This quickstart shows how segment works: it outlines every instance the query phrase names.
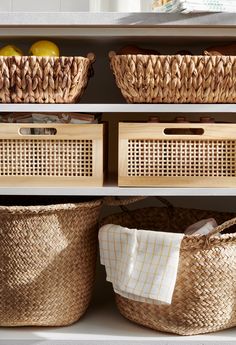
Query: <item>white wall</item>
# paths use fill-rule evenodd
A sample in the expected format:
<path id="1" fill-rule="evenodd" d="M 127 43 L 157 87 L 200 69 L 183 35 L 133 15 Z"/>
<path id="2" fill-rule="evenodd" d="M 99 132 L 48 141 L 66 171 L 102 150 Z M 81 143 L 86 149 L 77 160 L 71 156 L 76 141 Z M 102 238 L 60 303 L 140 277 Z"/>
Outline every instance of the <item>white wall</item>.
<path id="1" fill-rule="evenodd" d="M 27 12 L 57 12 L 62 11 L 66 12 L 81 11 L 89 11 L 89 0 L 0 0 L 0 12 L 12 12 L 10 11 L 16 12 L 20 11 Z"/>
<path id="2" fill-rule="evenodd" d="M 141 4 L 142 0 L 90 0 L 90 11 L 94 12 L 105 11 L 110 12 L 108 11 L 115 12 L 140 12 L 141 10 Z"/>
<path id="3" fill-rule="evenodd" d="M 151 4 L 152 0 L 0 0 L 0 12 L 16 12 L 20 11 L 27 12 L 54 12 L 63 11 L 61 12 L 86 11 L 98 12 L 102 11 L 123 12 L 134 12 L 147 11 L 151 9 Z"/>

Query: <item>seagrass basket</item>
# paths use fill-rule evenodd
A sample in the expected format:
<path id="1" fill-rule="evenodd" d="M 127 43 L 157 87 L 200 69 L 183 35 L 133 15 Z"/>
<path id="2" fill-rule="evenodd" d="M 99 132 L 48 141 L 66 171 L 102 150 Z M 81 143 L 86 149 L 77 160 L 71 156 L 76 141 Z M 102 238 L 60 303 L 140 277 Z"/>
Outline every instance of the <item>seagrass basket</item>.
<path id="1" fill-rule="evenodd" d="M 153 305 L 128 299 L 117 294 L 116 299 L 118 308 L 122 315 L 131 321 L 158 331 L 168 332 L 183 335 L 192 335 L 217 331 L 236 326 L 236 241 L 235 226 L 230 229 L 231 233 L 224 234 L 220 236 L 214 234 L 236 224 L 235 214 L 215 212 L 192 209 L 153 207 L 129 211 L 123 208 L 124 212 L 109 216 L 102 221 L 102 225 L 107 224 L 115 224 L 130 228 L 155 230 L 173 232 L 183 232 L 190 225 L 202 219 L 214 217 L 219 224 L 224 224 L 213 230 L 209 236 L 185 236 L 182 242 L 177 280 L 171 305 Z"/>
<path id="2" fill-rule="evenodd" d="M 85 312 L 89 304 L 95 278 L 97 239 L 97 224 L 102 203 L 102 199 L 76 203 L 41 206 L 0 206 L 0 270 L 1 274 L 0 285 L 0 326 L 62 326 L 70 324 L 78 320 Z"/>
<path id="3" fill-rule="evenodd" d="M 89 79 L 92 64 L 95 60 L 95 55 L 91 53 L 86 57 L 50 57 L 28 56 L 14 56 L 10 57 L 0 56 L 0 103 L 73 103 L 79 100 L 83 93 L 87 85 Z"/>
<path id="4" fill-rule="evenodd" d="M 118 55 L 114 52 L 109 53 L 111 67 L 113 71 L 117 85 L 128 103 L 236 103 L 236 57 L 232 56 L 197 56 L 165 55 Z"/>

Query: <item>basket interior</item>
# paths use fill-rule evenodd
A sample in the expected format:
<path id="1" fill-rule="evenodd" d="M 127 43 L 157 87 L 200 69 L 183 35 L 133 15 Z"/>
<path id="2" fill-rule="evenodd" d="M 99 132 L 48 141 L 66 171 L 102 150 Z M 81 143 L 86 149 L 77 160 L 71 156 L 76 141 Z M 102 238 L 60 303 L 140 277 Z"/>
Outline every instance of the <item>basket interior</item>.
<path id="1" fill-rule="evenodd" d="M 134 228 L 138 229 L 158 231 L 183 233 L 187 227 L 203 219 L 214 218 L 219 225 L 230 219 L 234 218 L 236 215 L 232 213 L 224 213 L 213 211 L 206 210 L 188 209 L 179 208 L 169 209 L 162 207 L 158 208 L 154 207 L 144 208 L 133 211 L 129 211 L 116 214 L 109 216 L 103 220 L 102 224 L 114 224 L 119 225 L 130 228 Z M 224 233 L 236 233 L 236 226 L 232 226 L 232 227 L 225 231 Z"/>
<path id="2" fill-rule="evenodd" d="M 64 196 L 31 196 L 17 196 L 13 195 L 15 196 L 0 196 L 0 206 L 40 206 L 55 205 L 60 204 L 81 203 L 85 202 L 84 203 L 97 200 L 101 199 L 98 197 L 87 197 L 68 196 L 70 197 Z"/>

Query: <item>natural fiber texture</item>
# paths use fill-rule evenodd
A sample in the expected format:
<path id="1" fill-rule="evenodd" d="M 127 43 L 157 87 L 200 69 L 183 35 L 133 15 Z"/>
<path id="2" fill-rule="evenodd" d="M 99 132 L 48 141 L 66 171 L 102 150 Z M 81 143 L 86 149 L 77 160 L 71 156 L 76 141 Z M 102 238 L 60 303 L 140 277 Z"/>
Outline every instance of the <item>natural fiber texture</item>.
<path id="1" fill-rule="evenodd" d="M 61 326 L 70 324 L 78 320 L 87 309 L 91 296 L 95 275 L 97 239 L 97 224 L 102 202 L 98 200 L 84 203 L 47 206 L 15 207 L 0 207 L 0 270 L 1 274 L 0 285 L 0 326 L 28 326 L 32 325 L 43 326 Z"/>
<path id="2" fill-rule="evenodd" d="M 171 305 L 154 305 L 133 301 L 116 294 L 117 305 L 121 313 L 130 320 L 156 330 L 184 335 L 191 335 L 216 331 L 236 326 L 236 294 L 235 290 L 236 278 L 236 234 L 224 234 L 226 235 L 208 237 L 204 236 L 185 236 L 182 242 L 177 280 Z M 186 227 L 202 219 L 213 217 L 220 224 L 236 216 L 232 214 L 186 209 L 149 208 L 108 216 L 101 224 L 117 224 L 125 227 L 177 232 L 184 232 Z M 236 230 L 231 227 L 231 231 Z"/>
<path id="3" fill-rule="evenodd" d="M 88 80 L 89 69 L 91 65 L 91 59 L 82 57 L 44 57 L 28 56 L 18 57 L 6 57 L 0 56 L 0 102 L 5 103 L 72 103 L 78 100 L 82 94 L 87 84 Z"/>
<path id="4" fill-rule="evenodd" d="M 115 76 L 116 82 L 127 102 L 132 103 L 236 103 L 236 57 L 230 56 L 183 56 L 179 55 L 167 56 L 145 55 L 116 55 L 112 51 L 109 56 L 111 61 L 111 67 Z"/>
<path id="5" fill-rule="evenodd" d="M 35 135 L 33 139 L 28 138 L 24 140 L 20 139 L 0 139 L 0 151 L 2 158 L 0 169 L 0 176 L 14 176 L 49 177 L 70 177 L 74 178 L 93 177 L 93 165 L 96 158 L 93 154 L 93 140 L 83 140 L 77 139 L 65 140 L 61 139 L 55 140 L 55 138 L 46 140 L 39 135 Z M 9 152 L 11 152 L 11 157 L 9 157 Z"/>

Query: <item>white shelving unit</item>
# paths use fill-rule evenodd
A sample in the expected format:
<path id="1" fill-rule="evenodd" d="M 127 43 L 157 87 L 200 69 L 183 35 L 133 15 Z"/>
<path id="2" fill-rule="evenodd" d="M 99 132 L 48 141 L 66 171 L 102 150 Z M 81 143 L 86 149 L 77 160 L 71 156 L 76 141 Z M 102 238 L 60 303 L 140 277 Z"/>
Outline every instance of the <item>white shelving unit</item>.
<path id="1" fill-rule="evenodd" d="M 77 104 L 0 104 L 0 112 L 85 112 L 118 113 L 229 113 L 236 113 L 236 104 L 167 104 L 108 104 L 87 104 L 79 103 Z"/>
<path id="2" fill-rule="evenodd" d="M 170 15 L 127 13 L 101 13 L 97 14 L 75 13 L 0 13 L 0 38 L 6 41 L 28 36 L 30 40 L 40 37 L 54 37 L 58 39 L 88 41 L 90 45 L 97 41 L 101 45 L 109 43 L 119 44 L 128 39 L 141 40 L 143 43 L 146 39 L 153 41 L 156 37 L 161 42 L 190 42 L 201 37 L 203 41 L 233 40 L 236 36 L 236 14 L 217 14 L 187 15 L 169 14 Z M 131 323 L 120 316 L 112 301 L 94 303 L 84 317 L 77 323 L 71 326 L 62 328 L 34 328 L 0 329 L 0 345 L 78 345 L 88 345 L 92 344 L 101 345 L 131 345 L 138 344 L 147 345 L 151 344 L 166 345 L 194 344 L 199 345 L 225 345 L 236 344 L 236 330 L 232 329 L 212 334 L 190 337 L 180 337 L 152 331 Z M 236 105 L 214 104 L 188 104 L 184 105 L 158 104 L 125 104 L 118 101 L 111 103 L 100 103 L 96 100 L 91 104 L 86 97 L 80 104 L 52 104 L 48 105 L 28 104 L 0 104 L 0 112 L 100 112 L 107 113 L 107 115 L 133 113 L 207 113 L 232 115 L 236 113 Z M 212 196 L 236 196 L 236 188 L 175 188 L 118 188 L 115 180 L 106 183 L 104 187 L 91 188 L 43 187 L 38 188 L 23 185 L 19 187 L 13 185 L 0 187 L 0 195 L 56 195 L 131 196 L 138 195 L 149 196 L 153 195 L 172 196 Z M 91 94 L 95 95 L 96 88 L 92 85 Z M 100 52 L 100 60 L 104 53 Z M 104 76 L 101 72 L 100 79 Z"/>
<path id="3" fill-rule="evenodd" d="M 124 196 L 176 196 L 180 197 L 193 196 L 236 196 L 236 188 L 145 188 L 117 187 L 117 182 L 105 182 L 105 186 L 103 187 L 36 187 L 25 185 L 14 187 L 14 185 L 8 186 L 0 187 L 0 195 L 20 195 L 22 196 L 26 195 L 31 196 L 36 195 L 41 196 L 45 195 L 56 196 Z"/>

